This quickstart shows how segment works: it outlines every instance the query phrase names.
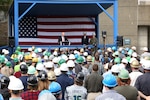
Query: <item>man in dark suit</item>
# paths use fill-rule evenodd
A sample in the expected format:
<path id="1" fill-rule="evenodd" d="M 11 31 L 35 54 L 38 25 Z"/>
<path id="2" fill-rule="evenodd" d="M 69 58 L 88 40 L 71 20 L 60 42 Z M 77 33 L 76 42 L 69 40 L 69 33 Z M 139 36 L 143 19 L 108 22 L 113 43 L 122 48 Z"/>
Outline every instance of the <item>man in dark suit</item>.
<path id="1" fill-rule="evenodd" d="M 84 31 L 82 38 L 82 45 L 88 45 L 89 43 L 89 38 L 87 37 L 85 32 Z"/>
<path id="2" fill-rule="evenodd" d="M 62 32 L 62 34 L 58 39 L 58 44 L 61 45 L 68 45 L 69 43 L 68 39 L 66 38 L 68 37 L 66 37 L 64 32 Z"/>

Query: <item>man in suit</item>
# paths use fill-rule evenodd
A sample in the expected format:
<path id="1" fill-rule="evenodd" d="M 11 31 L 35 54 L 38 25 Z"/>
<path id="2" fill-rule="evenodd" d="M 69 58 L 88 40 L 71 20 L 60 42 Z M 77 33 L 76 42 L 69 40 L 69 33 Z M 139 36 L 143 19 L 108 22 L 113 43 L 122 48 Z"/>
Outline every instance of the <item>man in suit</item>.
<path id="1" fill-rule="evenodd" d="M 89 38 L 87 37 L 85 32 L 84 31 L 82 38 L 82 45 L 88 45 L 89 43 Z"/>
<path id="2" fill-rule="evenodd" d="M 62 34 L 58 39 L 58 44 L 61 45 L 68 45 L 69 43 L 69 42 L 66 36 L 65 37 L 65 32 L 62 32 Z"/>

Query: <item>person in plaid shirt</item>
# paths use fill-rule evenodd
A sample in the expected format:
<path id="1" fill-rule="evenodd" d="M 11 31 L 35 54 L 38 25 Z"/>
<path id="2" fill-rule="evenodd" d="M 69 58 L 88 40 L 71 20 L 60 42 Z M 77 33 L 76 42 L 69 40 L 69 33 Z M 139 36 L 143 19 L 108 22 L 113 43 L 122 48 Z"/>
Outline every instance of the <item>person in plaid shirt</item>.
<path id="1" fill-rule="evenodd" d="M 33 76 L 29 76 L 27 80 L 28 87 L 29 91 L 28 89 L 27 91 L 22 93 L 21 96 L 23 100 L 38 100 L 38 96 L 40 92 L 39 90 L 38 92 L 38 78 L 36 76 L 32 75 Z"/>

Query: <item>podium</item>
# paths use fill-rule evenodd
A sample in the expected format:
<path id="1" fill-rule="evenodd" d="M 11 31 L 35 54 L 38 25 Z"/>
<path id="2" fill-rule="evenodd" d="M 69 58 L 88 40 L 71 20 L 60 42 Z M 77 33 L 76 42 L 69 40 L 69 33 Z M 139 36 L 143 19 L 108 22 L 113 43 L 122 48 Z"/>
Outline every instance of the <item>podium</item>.
<path id="1" fill-rule="evenodd" d="M 70 45 L 70 42 L 68 41 L 62 42 L 61 40 L 60 45 Z"/>

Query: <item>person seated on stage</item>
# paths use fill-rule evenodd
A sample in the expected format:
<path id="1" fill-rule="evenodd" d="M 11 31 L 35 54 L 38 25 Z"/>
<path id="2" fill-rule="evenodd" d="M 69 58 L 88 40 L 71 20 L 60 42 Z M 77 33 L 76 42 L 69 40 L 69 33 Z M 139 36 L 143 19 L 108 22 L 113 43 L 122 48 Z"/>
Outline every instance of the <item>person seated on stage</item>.
<path id="1" fill-rule="evenodd" d="M 82 38 L 82 45 L 88 45 L 89 43 L 89 39 L 86 32 L 84 32 Z"/>
<path id="2" fill-rule="evenodd" d="M 65 32 L 62 32 L 62 34 L 58 39 L 59 46 L 60 45 L 68 45 L 69 43 L 69 42 L 66 36 L 65 37 Z"/>

